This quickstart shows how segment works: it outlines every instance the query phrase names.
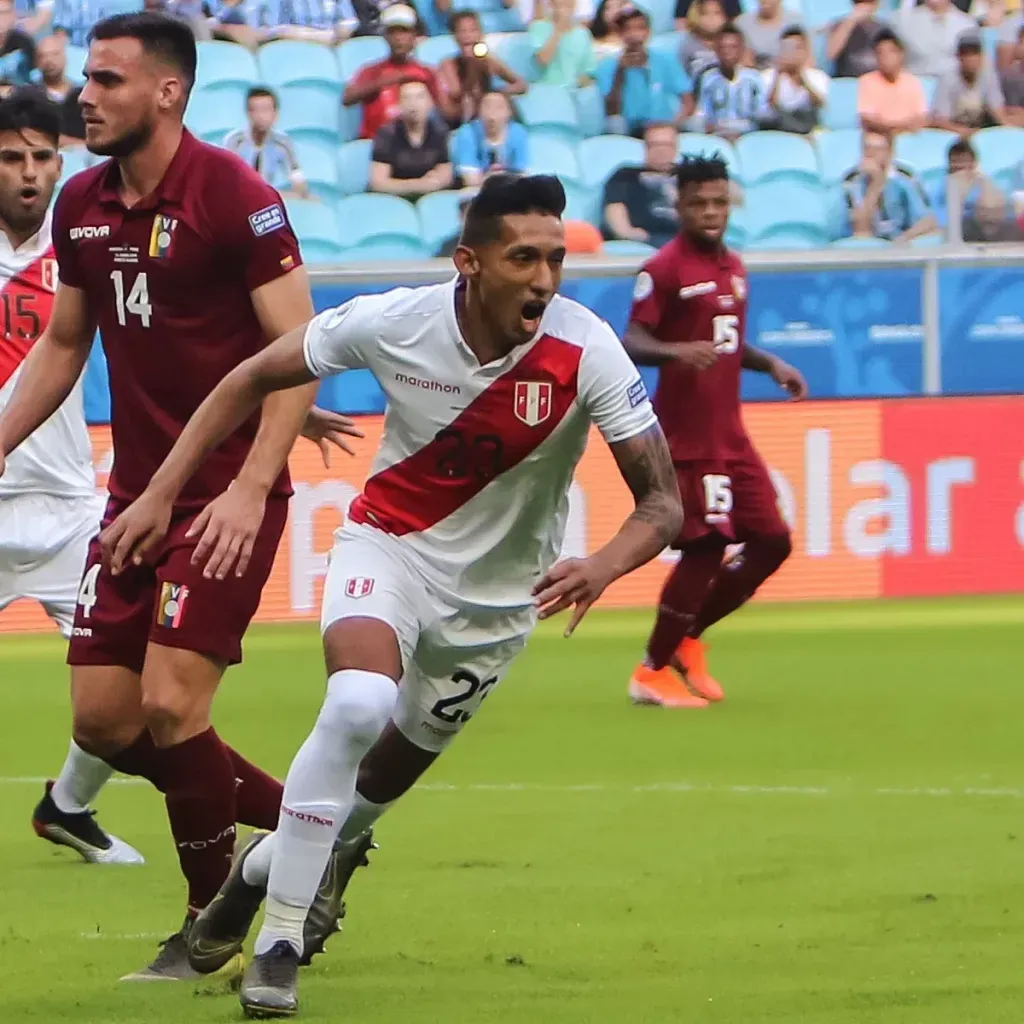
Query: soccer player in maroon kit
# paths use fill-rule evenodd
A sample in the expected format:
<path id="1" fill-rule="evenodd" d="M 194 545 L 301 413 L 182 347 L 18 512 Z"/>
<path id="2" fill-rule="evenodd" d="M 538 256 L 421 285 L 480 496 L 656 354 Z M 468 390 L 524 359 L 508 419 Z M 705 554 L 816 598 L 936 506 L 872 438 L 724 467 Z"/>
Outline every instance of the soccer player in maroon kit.
<path id="1" fill-rule="evenodd" d="M 653 404 L 669 442 L 684 508 L 684 527 L 674 546 L 682 555 L 664 587 L 644 660 L 630 679 L 629 692 L 633 701 L 675 707 L 701 707 L 723 698 L 722 687 L 708 674 L 701 637 L 706 629 L 741 606 L 782 564 L 791 552 L 790 532 L 781 516 L 774 486 L 744 427 L 740 407 L 740 374 L 744 368 L 768 374 L 796 400 L 806 397 L 806 384 L 800 373 L 780 359 L 746 344 L 747 277 L 743 261 L 723 244 L 730 208 L 728 170 L 721 158 L 685 157 L 678 168 L 679 234 L 647 261 L 637 278 L 624 344 L 636 363 L 661 367 Z M 742 554 L 726 561 L 726 547 L 742 542 Z"/>
<path id="2" fill-rule="evenodd" d="M 110 372 L 114 458 L 106 523 L 140 495 L 198 405 L 228 372 L 271 340 L 309 320 L 313 311 L 306 273 L 278 194 L 232 153 L 201 143 L 183 129 L 183 114 L 196 69 L 195 39 L 186 24 L 154 13 L 110 17 L 92 30 L 82 104 L 88 149 L 113 158 L 72 178 L 60 193 L 52 221 L 60 281 L 49 326 L 27 357 L 16 390 L 0 420 L 0 456 L 10 452 L 61 404 L 80 375 L 98 325 Z M 159 549 L 116 574 L 103 564 L 97 539 L 89 549 L 69 650 L 75 741 L 125 774 L 145 777 L 164 793 L 170 825 L 188 887 L 188 911 L 183 929 L 168 940 L 151 966 L 127 978 L 190 979 L 185 943 L 191 919 L 214 897 L 230 868 L 237 821 L 268 830 L 276 827 L 283 787 L 223 743 L 210 725 L 210 705 L 225 668 L 241 660 L 241 639 L 256 609 L 286 520 L 290 483 L 285 465 L 292 441 L 302 423 L 319 440 L 354 431 L 349 421 L 317 412 L 307 421 L 312 386 L 275 395 L 257 416 L 221 444 L 167 514 L 170 526 Z M 240 555 L 237 571 L 229 574 L 222 559 Z M 229 976 L 242 971 L 239 957 L 224 968 Z"/>

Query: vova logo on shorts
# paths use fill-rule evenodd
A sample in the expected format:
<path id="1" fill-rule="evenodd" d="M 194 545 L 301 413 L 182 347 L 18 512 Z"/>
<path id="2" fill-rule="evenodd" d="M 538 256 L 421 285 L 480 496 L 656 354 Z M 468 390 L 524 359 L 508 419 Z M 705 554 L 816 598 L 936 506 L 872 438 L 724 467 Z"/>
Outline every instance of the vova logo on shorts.
<path id="1" fill-rule="evenodd" d="M 186 601 L 189 594 L 189 588 L 183 585 L 166 582 L 162 584 L 157 614 L 157 624 L 162 627 L 174 629 L 179 627 L 182 622 Z"/>
<path id="2" fill-rule="evenodd" d="M 69 237 L 71 241 L 86 240 L 108 237 L 111 229 L 109 225 L 92 225 L 86 226 L 73 227 L 69 231 Z"/>
<path id="3" fill-rule="evenodd" d="M 551 383 L 530 381 L 528 382 L 516 382 L 514 394 L 514 412 L 517 419 L 529 426 L 533 427 L 547 420 L 551 414 L 553 389 Z"/>
<path id="4" fill-rule="evenodd" d="M 370 595 L 373 591 L 375 582 L 374 578 L 358 577 L 351 577 L 346 580 L 344 591 L 346 596 L 353 599 L 359 599 Z"/>

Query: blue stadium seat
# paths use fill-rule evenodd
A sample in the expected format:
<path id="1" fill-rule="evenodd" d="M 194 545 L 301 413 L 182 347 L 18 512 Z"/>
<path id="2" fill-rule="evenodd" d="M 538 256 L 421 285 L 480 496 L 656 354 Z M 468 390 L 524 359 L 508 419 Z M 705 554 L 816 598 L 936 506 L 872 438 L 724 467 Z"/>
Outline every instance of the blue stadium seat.
<path id="1" fill-rule="evenodd" d="M 857 109 L 857 79 L 837 78 L 830 82 L 828 99 L 825 107 L 823 125 L 830 129 L 851 129 L 859 127 L 859 117 Z"/>
<path id="2" fill-rule="evenodd" d="M 417 45 L 415 51 L 415 58 L 422 63 L 435 68 L 444 59 L 456 55 L 458 49 L 454 39 L 451 35 L 439 35 L 426 38 Z"/>
<path id="3" fill-rule="evenodd" d="M 415 239 L 391 236 L 367 240 L 354 247 L 344 249 L 341 253 L 339 262 L 348 263 L 365 263 L 399 261 L 417 261 L 429 258 L 434 254 L 421 242 Z"/>
<path id="4" fill-rule="evenodd" d="M 340 183 L 337 146 L 301 139 L 295 142 L 296 153 L 299 164 L 313 195 L 322 200 L 331 204 L 335 203 L 343 194 Z"/>
<path id="5" fill-rule="evenodd" d="M 923 87 L 928 108 L 931 109 L 935 94 L 937 90 L 938 80 L 936 76 L 927 76 L 921 75 L 920 78 Z"/>
<path id="6" fill-rule="evenodd" d="M 744 209 L 735 207 L 731 212 L 724 239 L 726 245 L 733 249 L 745 249 L 749 243 L 749 233 L 746 226 L 746 219 Z"/>
<path id="7" fill-rule="evenodd" d="M 531 172 L 554 174 L 564 181 L 569 180 L 579 181 L 581 177 L 580 168 L 575 146 L 561 137 L 531 132 L 529 141 L 530 167 Z"/>
<path id="8" fill-rule="evenodd" d="M 884 239 L 873 237 L 865 237 L 850 237 L 836 240 L 831 243 L 831 247 L 845 249 L 872 249 L 885 248 L 889 247 L 891 243 Z"/>
<path id="9" fill-rule="evenodd" d="M 821 180 L 826 186 L 841 181 L 844 176 L 859 163 L 861 154 L 861 132 L 857 129 L 846 129 L 818 133 L 813 140 L 817 151 Z"/>
<path id="10" fill-rule="evenodd" d="M 357 139 L 359 135 L 362 119 L 362 110 L 360 106 L 352 106 L 348 107 L 341 105 L 339 111 L 339 130 L 341 142 L 346 142 Z"/>
<path id="11" fill-rule="evenodd" d="M 1013 127 L 994 127 L 979 131 L 972 137 L 971 141 L 978 155 L 980 164 L 985 173 L 995 178 L 1003 188 L 1013 187 L 1017 167 L 1024 159 L 1024 129 Z"/>
<path id="12" fill-rule="evenodd" d="M 328 265 L 342 262 L 344 250 L 336 243 L 321 239 L 307 239 L 301 243 L 300 249 L 303 261 L 310 265 Z"/>
<path id="13" fill-rule="evenodd" d="M 566 202 L 565 219 L 583 221 L 590 223 L 597 227 L 601 227 L 602 213 L 601 201 L 602 195 L 600 189 L 591 187 L 574 180 L 562 180 L 566 195 Z"/>
<path id="14" fill-rule="evenodd" d="M 940 232 L 933 232 L 928 234 L 916 237 L 910 241 L 909 245 L 914 248 L 931 248 L 944 245 L 946 241 L 944 235 Z"/>
<path id="15" fill-rule="evenodd" d="M 359 194 L 367 191 L 369 186 L 369 171 L 371 159 L 372 140 L 354 140 L 343 144 L 340 148 L 338 154 L 339 187 L 343 194 Z"/>
<path id="16" fill-rule="evenodd" d="M 263 45 L 259 51 L 259 66 L 263 81 L 275 89 L 292 85 L 316 85 L 337 95 L 343 89 L 335 54 L 329 47 L 316 43 L 293 40 L 278 40 Z"/>
<path id="17" fill-rule="evenodd" d="M 746 249 L 753 251 L 792 251 L 813 250 L 827 246 L 827 239 L 811 229 L 796 227 L 778 227 L 747 242 Z"/>
<path id="18" fill-rule="evenodd" d="M 185 123 L 191 132 L 204 141 L 220 145 L 228 132 L 244 126 L 245 118 L 246 86 L 235 83 L 230 86 L 198 89 L 194 92 L 186 109 Z"/>
<path id="19" fill-rule="evenodd" d="M 323 242 L 339 246 L 341 238 L 338 216 L 331 205 L 311 200 L 285 199 L 285 206 L 292 227 L 302 246 L 309 242 Z"/>
<path id="20" fill-rule="evenodd" d="M 77 84 L 83 84 L 85 80 L 83 70 L 88 54 L 87 48 L 69 45 L 66 48 L 66 72 L 69 78 Z"/>
<path id="21" fill-rule="evenodd" d="M 590 137 L 601 135 L 605 129 L 605 116 L 604 101 L 595 85 L 589 85 L 575 90 L 574 100 L 576 108 L 579 130 L 584 137 Z"/>
<path id="22" fill-rule="evenodd" d="M 383 236 L 392 239 L 396 238 L 421 243 L 420 222 L 414 205 L 402 198 L 382 194 L 366 193 L 367 194 L 345 196 L 335 207 L 339 222 L 345 227 L 341 239 L 346 248 L 357 246 L 368 240 Z"/>
<path id="23" fill-rule="evenodd" d="M 615 135 L 600 135 L 582 140 L 578 150 L 578 159 L 582 181 L 586 184 L 600 188 L 616 170 L 623 166 L 644 166 L 644 147 L 641 140 Z"/>
<path id="24" fill-rule="evenodd" d="M 561 86 L 543 85 L 533 85 L 525 95 L 514 98 L 522 122 L 530 129 L 542 129 L 549 134 L 562 136 L 567 139 L 575 139 L 580 133 L 576 108 L 571 95 L 571 91 Z"/>
<path id="25" fill-rule="evenodd" d="M 523 24 L 517 7 L 509 8 L 500 7 L 496 9 L 478 11 L 482 28 L 485 34 L 510 33 L 523 33 L 527 27 Z"/>
<path id="26" fill-rule="evenodd" d="M 255 59 L 250 51 L 238 44 L 221 41 L 204 41 L 197 44 L 198 61 L 197 65 L 196 88 L 207 90 L 225 87 L 250 86 L 260 81 L 260 73 Z"/>
<path id="27" fill-rule="evenodd" d="M 742 181 L 748 186 L 779 180 L 803 182 L 816 186 L 820 180 L 818 163 L 813 147 L 806 137 L 778 131 L 758 131 L 744 135 L 737 140 L 735 147 L 742 172 Z"/>
<path id="28" fill-rule="evenodd" d="M 778 241 L 790 244 L 796 239 L 803 238 L 808 248 L 826 245 L 829 239 L 825 200 L 822 192 L 794 182 L 776 181 L 748 190 L 745 197 L 744 216 L 751 246 L 765 245 L 772 246 Z"/>
<path id="29" fill-rule="evenodd" d="M 808 28 L 816 29 L 825 27 L 832 21 L 845 18 L 849 15 L 850 7 L 849 0 L 810 0 L 804 4 L 803 8 Z"/>
<path id="30" fill-rule="evenodd" d="M 488 41 L 497 57 L 528 82 L 536 78 L 537 70 L 533 60 L 533 49 L 526 32 L 511 32 L 498 34 Z"/>
<path id="31" fill-rule="evenodd" d="M 814 65 L 832 76 L 834 69 L 834 62 L 829 59 L 827 51 L 828 47 L 828 32 L 824 29 L 811 31 L 810 40 L 814 57 Z"/>
<path id="32" fill-rule="evenodd" d="M 946 168 L 948 160 L 948 148 L 958 137 L 955 133 L 943 130 L 926 128 L 916 133 L 902 133 L 896 137 L 894 156 L 899 163 L 907 166 L 920 175 L 924 175 L 928 172 Z"/>
<path id="33" fill-rule="evenodd" d="M 648 51 L 662 53 L 673 58 L 678 58 L 682 43 L 687 34 L 683 32 L 673 31 L 653 36 L 648 45 Z"/>
<path id="34" fill-rule="evenodd" d="M 340 140 L 340 106 L 337 93 L 323 89 L 316 85 L 289 85 L 279 89 L 280 111 L 277 127 L 295 139 L 312 139 L 336 145 Z"/>
<path id="35" fill-rule="evenodd" d="M 459 226 L 459 205 L 470 193 L 457 190 L 445 190 L 424 196 L 417 202 L 416 207 L 419 216 L 421 237 L 427 248 L 432 252 L 436 252 L 437 248 L 457 231 Z"/>
<path id="36" fill-rule="evenodd" d="M 714 136 L 697 133 L 686 132 L 681 134 L 678 141 L 678 152 L 680 156 L 687 155 L 703 155 L 707 156 L 720 155 L 725 159 L 731 174 L 735 177 L 742 178 L 742 167 L 736 150 L 728 141 Z"/>
<path id="37" fill-rule="evenodd" d="M 655 248 L 645 243 L 619 239 L 607 240 L 603 243 L 603 252 L 608 255 L 617 256 L 633 256 L 645 259 L 656 252 Z"/>
<path id="38" fill-rule="evenodd" d="M 338 46 L 336 50 L 340 78 L 343 83 L 347 83 L 363 66 L 386 58 L 389 51 L 385 40 L 378 36 L 364 36 L 350 39 Z"/>
<path id="39" fill-rule="evenodd" d="M 637 5 L 647 11 L 651 21 L 652 33 L 658 35 L 670 32 L 674 28 L 675 0 L 641 0 Z"/>
<path id="40" fill-rule="evenodd" d="M 420 19 L 430 36 L 447 34 L 446 16 L 439 12 L 431 0 L 413 0 L 413 4 Z"/>

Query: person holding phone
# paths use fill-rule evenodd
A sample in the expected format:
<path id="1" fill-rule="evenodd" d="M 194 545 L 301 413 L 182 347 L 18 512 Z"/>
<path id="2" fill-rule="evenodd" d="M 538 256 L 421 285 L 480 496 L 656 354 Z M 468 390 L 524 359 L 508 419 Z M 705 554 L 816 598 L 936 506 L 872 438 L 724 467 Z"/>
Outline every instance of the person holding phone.
<path id="1" fill-rule="evenodd" d="M 811 51 L 808 38 L 803 29 L 793 27 L 784 31 L 780 46 L 780 54 L 773 67 L 763 70 L 762 75 L 771 113 L 764 127 L 806 135 L 818 126 L 820 112 L 827 101 L 830 79 L 826 72 L 812 66 Z"/>

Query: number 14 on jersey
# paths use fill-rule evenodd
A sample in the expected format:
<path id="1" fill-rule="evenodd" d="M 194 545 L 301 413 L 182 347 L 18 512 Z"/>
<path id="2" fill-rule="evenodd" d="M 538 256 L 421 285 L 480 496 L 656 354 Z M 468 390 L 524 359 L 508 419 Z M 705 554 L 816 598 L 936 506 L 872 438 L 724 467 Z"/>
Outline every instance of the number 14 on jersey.
<path id="1" fill-rule="evenodd" d="M 147 272 L 138 272 L 126 293 L 124 272 L 120 270 L 113 270 L 110 277 L 113 284 L 117 319 L 120 326 L 128 326 L 128 316 L 138 316 L 142 325 L 145 329 L 151 327 L 152 307 L 149 296 Z"/>

